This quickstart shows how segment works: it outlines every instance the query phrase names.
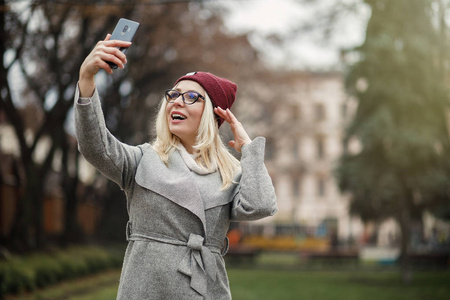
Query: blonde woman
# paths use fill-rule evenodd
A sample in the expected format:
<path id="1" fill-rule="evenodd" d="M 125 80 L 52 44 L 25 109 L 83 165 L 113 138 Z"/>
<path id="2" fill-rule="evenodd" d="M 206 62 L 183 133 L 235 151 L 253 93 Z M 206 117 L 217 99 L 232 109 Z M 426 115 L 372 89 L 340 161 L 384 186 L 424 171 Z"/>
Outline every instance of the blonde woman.
<path id="1" fill-rule="evenodd" d="M 106 128 L 94 79 L 96 73 L 101 69 L 113 73 L 106 61 L 112 62 L 123 68 L 127 58 L 116 47 L 128 47 L 129 43 L 109 39 L 109 34 L 104 41 L 99 42 L 85 60 L 80 69 L 80 76 L 75 98 L 75 114 L 76 132 L 80 150 L 87 160 L 106 176 L 118 184 L 126 192 L 129 218 L 126 231 L 128 245 L 124 259 L 117 299 L 232 299 L 223 257 L 228 247 L 226 236 L 230 221 L 255 220 L 274 215 L 277 210 L 275 192 L 270 178 L 264 165 L 264 153 L 265 139 L 261 137 L 251 140 L 241 124 L 229 110 L 235 100 L 237 87 L 233 82 L 206 72 L 193 72 L 179 78 L 173 87 L 165 92 L 156 121 L 156 138 L 154 142 L 136 146 L 125 145 L 112 136 Z M 219 128 L 223 122 L 229 122 L 235 140 L 229 142 L 230 146 L 243 154 L 240 162 L 230 154 L 219 136 Z"/>

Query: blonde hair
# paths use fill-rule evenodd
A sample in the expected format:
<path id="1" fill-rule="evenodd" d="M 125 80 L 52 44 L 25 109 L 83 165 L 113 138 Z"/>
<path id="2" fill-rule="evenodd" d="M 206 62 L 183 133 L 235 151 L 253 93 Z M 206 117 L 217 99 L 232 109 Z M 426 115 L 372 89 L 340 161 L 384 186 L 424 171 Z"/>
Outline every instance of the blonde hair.
<path id="1" fill-rule="evenodd" d="M 240 171 L 240 163 L 228 150 L 220 137 L 216 117 L 213 111 L 213 106 L 208 94 L 205 94 L 205 105 L 197 132 L 196 145 L 193 147 L 196 152 L 196 162 L 203 169 L 207 170 L 216 165 L 222 179 L 222 191 L 230 187 L 237 172 Z M 163 97 L 157 117 L 155 126 L 156 134 L 156 138 L 152 145 L 155 150 L 163 162 L 168 166 L 169 160 L 169 156 L 178 148 L 181 143 L 180 139 L 175 135 L 170 132 L 166 114 L 167 101 Z"/>

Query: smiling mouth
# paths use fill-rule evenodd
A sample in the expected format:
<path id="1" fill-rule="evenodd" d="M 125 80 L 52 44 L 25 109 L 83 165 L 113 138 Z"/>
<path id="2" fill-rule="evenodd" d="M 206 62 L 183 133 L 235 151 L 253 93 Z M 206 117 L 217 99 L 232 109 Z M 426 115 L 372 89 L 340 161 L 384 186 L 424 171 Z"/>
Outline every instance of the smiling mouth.
<path id="1" fill-rule="evenodd" d="M 180 114 L 175 113 L 171 115 L 173 121 L 174 120 L 185 120 L 186 118 L 187 117 Z"/>

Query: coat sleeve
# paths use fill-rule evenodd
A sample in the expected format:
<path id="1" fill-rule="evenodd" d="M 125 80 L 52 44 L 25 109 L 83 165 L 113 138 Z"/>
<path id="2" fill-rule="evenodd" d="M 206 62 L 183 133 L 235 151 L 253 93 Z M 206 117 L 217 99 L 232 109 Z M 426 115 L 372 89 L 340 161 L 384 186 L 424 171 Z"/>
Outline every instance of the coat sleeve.
<path id="1" fill-rule="evenodd" d="M 78 143 L 78 148 L 85 158 L 91 164 L 107 177 L 118 184 L 122 189 L 126 189 L 131 183 L 134 178 L 134 175 L 143 152 L 143 146 L 130 146 L 121 142 L 112 135 L 106 127 L 98 93 L 96 89 L 90 100 L 86 101 L 80 101 L 78 85 L 77 86 L 75 96 L 74 110 L 75 130 Z"/>
<path id="2" fill-rule="evenodd" d="M 259 137 L 243 147 L 241 160 L 242 174 L 233 200 L 233 204 L 231 214 L 231 219 L 235 221 L 246 221 L 255 220 L 274 215 L 277 211 L 276 194 L 270 177 L 264 163 L 264 158 L 265 138 Z"/>

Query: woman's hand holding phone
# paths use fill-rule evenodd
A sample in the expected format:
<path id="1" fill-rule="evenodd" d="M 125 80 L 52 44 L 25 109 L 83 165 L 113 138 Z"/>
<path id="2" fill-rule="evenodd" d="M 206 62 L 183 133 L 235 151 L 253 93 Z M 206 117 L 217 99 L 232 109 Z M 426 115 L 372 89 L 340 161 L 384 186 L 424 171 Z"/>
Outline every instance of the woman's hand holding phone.
<path id="1" fill-rule="evenodd" d="M 84 61 L 80 69 L 79 86 L 81 97 L 91 97 L 95 89 L 95 82 L 94 78 L 100 69 L 104 69 L 108 73 L 112 74 L 114 69 L 119 68 L 123 69 L 126 62 L 126 58 L 125 54 L 129 46 L 140 25 L 139 23 L 134 21 L 123 18 L 120 18 L 112 34 L 108 34 L 104 40 L 99 42 Z"/>
<path id="2" fill-rule="evenodd" d="M 94 78 L 100 69 L 104 69 L 108 73 L 112 74 L 113 70 L 108 62 L 112 62 L 122 69 L 124 68 L 124 64 L 127 62 L 125 54 L 118 48 L 126 48 L 130 46 L 131 42 L 116 40 L 110 40 L 111 35 L 109 33 L 104 40 L 97 43 L 97 44 L 84 61 L 80 69 L 79 81 L 80 95 L 82 97 L 91 97 L 95 88 L 95 83 Z"/>

